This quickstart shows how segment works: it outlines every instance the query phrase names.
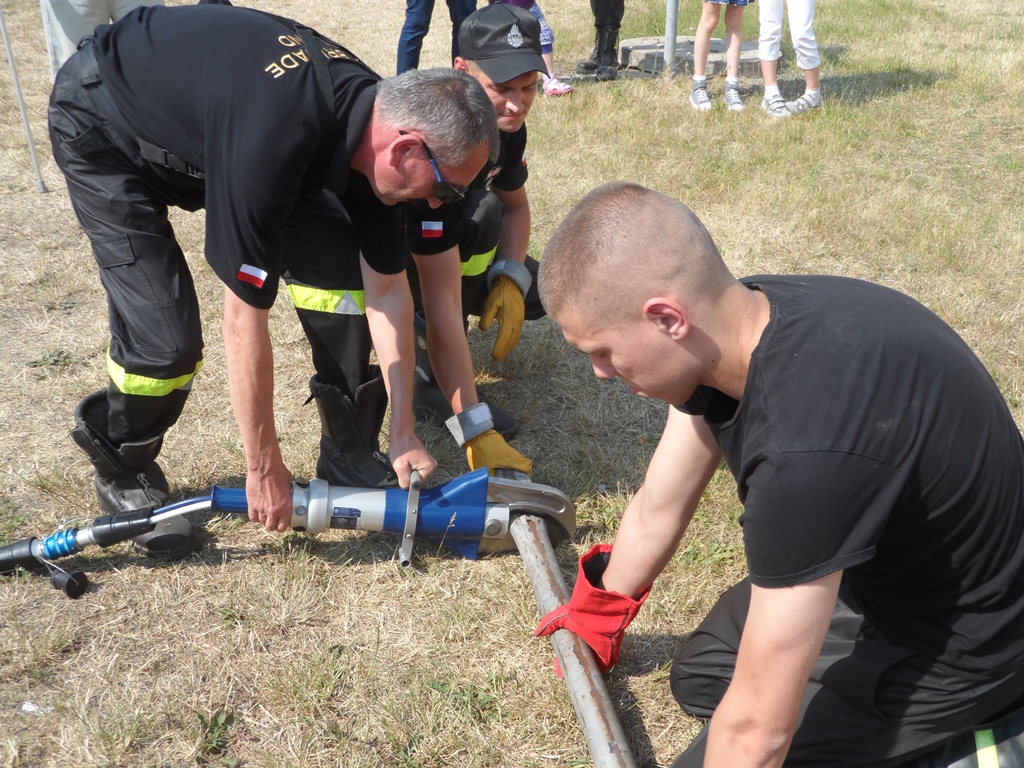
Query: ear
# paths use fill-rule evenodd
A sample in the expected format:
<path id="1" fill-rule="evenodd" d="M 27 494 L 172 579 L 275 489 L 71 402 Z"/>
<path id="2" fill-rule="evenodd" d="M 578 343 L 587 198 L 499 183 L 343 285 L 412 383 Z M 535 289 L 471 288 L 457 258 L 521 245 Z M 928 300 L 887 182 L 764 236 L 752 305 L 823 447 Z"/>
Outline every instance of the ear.
<path id="1" fill-rule="evenodd" d="M 458 71 L 469 73 L 469 69 L 468 62 L 464 57 L 459 56 L 454 59 L 453 68 Z"/>
<path id="2" fill-rule="evenodd" d="M 677 301 L 661 297 L 654 297 L 646 301 L 643 307 L 643 313 L 646 320 L 654 324 L 660 332 L 668 336 L 675 341 L 681 341 L 688 335 L 691 325 L 687 311 Z"/>
<path id="3" fill-rule="evenodd" d="M 396 169 L 407 159 L 409 155 L 419 147 L 420 141 L 415 135 L 398 133 L 384 151 L 385 159 L 389 166 Z"/>

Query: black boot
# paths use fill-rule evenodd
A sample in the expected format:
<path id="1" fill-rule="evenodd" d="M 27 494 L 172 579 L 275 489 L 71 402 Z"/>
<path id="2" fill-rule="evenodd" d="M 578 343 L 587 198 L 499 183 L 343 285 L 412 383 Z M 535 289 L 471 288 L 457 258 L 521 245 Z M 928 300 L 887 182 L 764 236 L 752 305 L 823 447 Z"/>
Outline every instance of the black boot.
<path id="1" fill-rule="evenodd" d="M 137 442 L 131 442 L 115 447 L 108 438 L 107 424 L 109 408 L 105 390 L 98 390 L 81 401 L 75 411 L 75 426 L 71 433 L 76 444 L 86 452 L 95 469 L 95 487 L 100 507 L 104 513 L 112 515 L 138 510 L 153 510 L 166 504 L 169 497 L 169 489 L 165 476 L 155 460 L 162 446 L 162 435 Z M 183 558 L 197 549 L 201 542 L 188 519 L 180 516 L 158 523 L 155 529 L 132 540 L 136 549 L 147 555 L 175 560 Z"/>
<path id="2" fill-rule="evenodd" d="M 599 29 L 598 44 L 598 66 L 596 72 L 596 76 L 599 81 L 608 81 L 617 79 L 618 57 L 617 41 L 618 29 L 610 26 L 606 26 Z"/>
<path id="3" fill-rule="evenodd" d="M 600 30 L 595 31 L 595 44 L 590 57 L 586 60 L 579 61 L 576 68 L 576 73 L 582 75 L 592 75 L 597 71 L 599 64 L 599 52 Z"/>
<path id="4" fill-rule="evenodd" d="M 416 312 L 415 317 L 415 361 L 413 409 L 416 416 L 434 420 L 442 424 L 453 416 L 452 408 L 434 376 L 427 346 L 426 329 L 426 322 L 422 312 Z M 507 439 L 511 439 L 519 432 L 520 426 L 515 417 L 483 396 L 478 389 L 477 394 L 479 401 L 487 403 L 490 408 L 494 429 Z"/>
<path id="5" fill-rule="evenodd" d="M 388 458 L 380 450 L 378 438 L 387 406 L 387 393 L 379 368 L 371 365 L 370 378 L 355 391 L 355 402 L 338 387 L 323 383 L 317 374 L 310 379 L 311 399 L 315 399 L 321 423 L 320 453 L 316 469 L 317 477 L 326 480 L 331 485 L 372 488 L 395 487 L 398 483 L 397 476 Z"/>

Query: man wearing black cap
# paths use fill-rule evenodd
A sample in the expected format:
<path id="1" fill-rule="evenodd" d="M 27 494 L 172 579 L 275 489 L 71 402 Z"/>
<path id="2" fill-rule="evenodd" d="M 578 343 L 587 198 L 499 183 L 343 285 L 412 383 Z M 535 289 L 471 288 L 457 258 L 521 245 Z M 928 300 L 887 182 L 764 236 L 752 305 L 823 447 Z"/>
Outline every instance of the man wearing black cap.
<path id="1" fill-rule="evenodd" d="M 494 320 L 501 326 L 491 356 L 502 361 L 517 343 L 525 319 L 536 319 L 544 315 L 535 284 L 537 262 L 527 256 L 530 231 L 530 208 L 524 185 L 528 175 L 524 154 L 528 132 L 524 123 L 537 91 L 538 75 L 547 71 L 541 55 L 540 24 L 531 13 L 511 5 L 497 4 L 478 9 L 462 23 L 459 41 L 461 55 L 454 62 L 455 69 L 471 74 L 484 88 L 494 105 L 500 131 L 500 151 L 496 161 L 486 165 L 465 191 L 465 199 L 433 209 L 421 202 L 407 206 L 407 238 L 415 260 L 409 271 L 418 311 L 414 411 L 444 422 L 466 452 L 470 466 L 530 473 L 533 464 L 504 440 L 517 434 L 519 425 L 512 416 L 492 403 L 482 402 L 477 391 L 466 336 L 466 316 L 480 315 L 480 327 L 487 331 Z"/>

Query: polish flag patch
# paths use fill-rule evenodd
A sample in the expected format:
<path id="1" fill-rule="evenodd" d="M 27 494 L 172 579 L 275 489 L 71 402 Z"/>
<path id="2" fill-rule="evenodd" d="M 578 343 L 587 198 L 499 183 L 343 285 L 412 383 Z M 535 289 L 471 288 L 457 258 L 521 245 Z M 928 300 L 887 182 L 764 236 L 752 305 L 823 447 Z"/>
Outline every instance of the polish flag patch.
<path id="1" fill-rule="evenodd" d="M 253 285 L 258 288 L 262 288 L 268 276 L 268 272 L 253 266 L 246 264 L 242 264 L 236 275 L 236 279 Z"/>
<path id="2" fill-rule="evenodd" d="M 443 236 L 443 223 L 434 221 L 423 221 L 421 231 L 423 238 L 438 238 Z"/>

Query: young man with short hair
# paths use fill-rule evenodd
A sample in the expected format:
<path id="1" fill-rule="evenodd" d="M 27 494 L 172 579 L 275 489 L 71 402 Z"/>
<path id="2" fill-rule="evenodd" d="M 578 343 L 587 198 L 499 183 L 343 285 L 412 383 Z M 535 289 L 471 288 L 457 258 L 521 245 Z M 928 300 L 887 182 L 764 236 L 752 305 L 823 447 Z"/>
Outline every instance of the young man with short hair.
<path id="1" fill-rule="evenodd" d="M 543 302 L 571 345 L 588 355 L 598 378 L 621 378 L 635 394 L 670 403 L 665 429 L 641 486 L 624 513 L 613 547 L 601 544 L 583 556 L 571 601 L 542 619 L 538 634 L 571 628 L 592 646 L 605 670 L 617 662 L 624 632 L 677 547 L 711 478 L 724 459 L 737 484 L 749 577 L 725 593 L 701 624 L 678 647 L 671 673 L 672 691 L 685 711 L 710 723 L 674 763 L 675 768 L 826 765 L 847 768 L 899 766 L 1024 703 L 1024 441 L 998 388 L 976 356 L 949 326 L 909 296 L 863 281 L 831 276 L 732 276 L 703 224 L 686 205 L 638 185 L 618 183 L 595 189 L 564 220 L 544 251 L 539 278 Z"/>

